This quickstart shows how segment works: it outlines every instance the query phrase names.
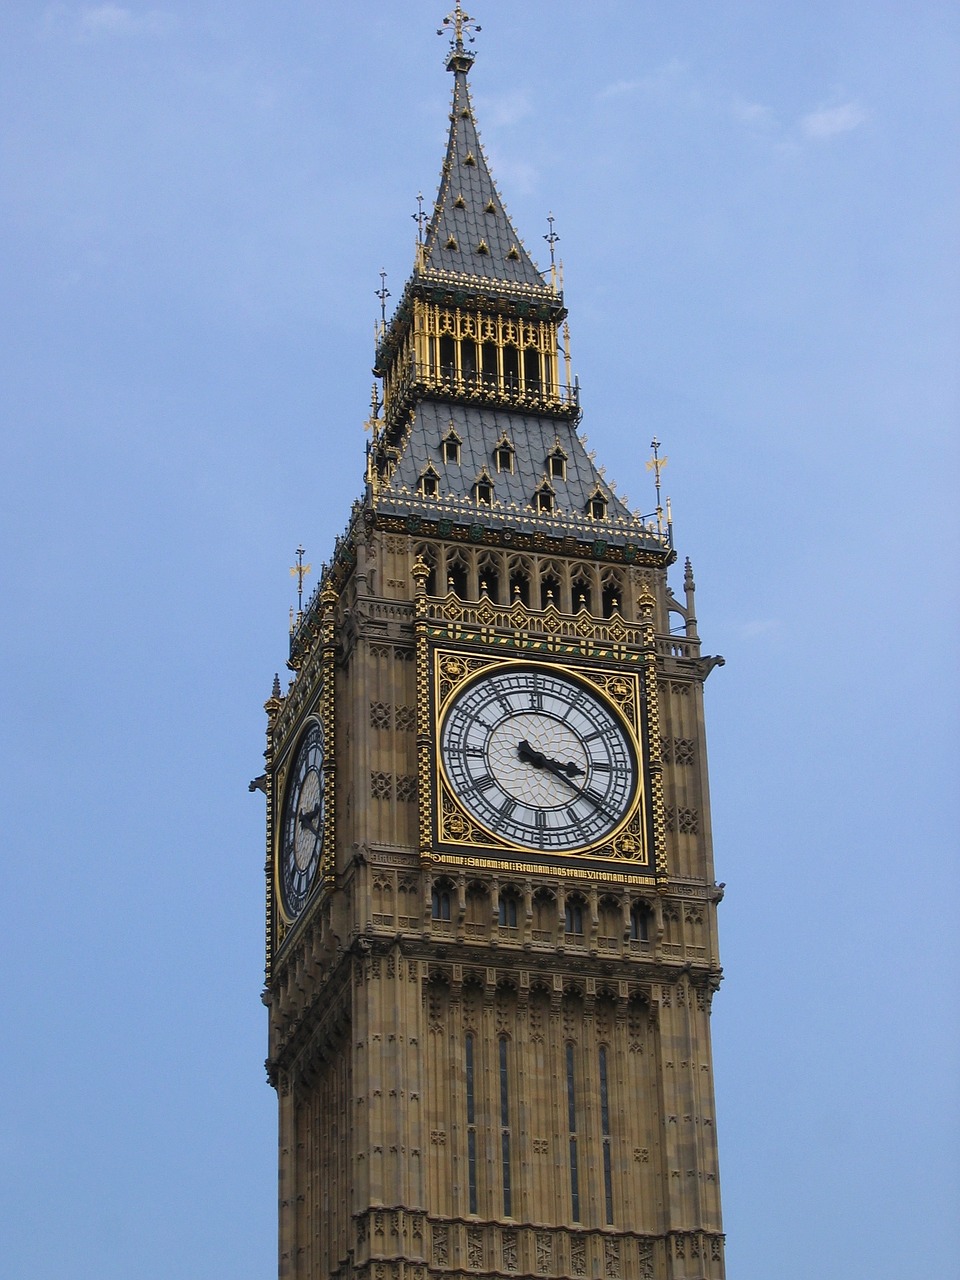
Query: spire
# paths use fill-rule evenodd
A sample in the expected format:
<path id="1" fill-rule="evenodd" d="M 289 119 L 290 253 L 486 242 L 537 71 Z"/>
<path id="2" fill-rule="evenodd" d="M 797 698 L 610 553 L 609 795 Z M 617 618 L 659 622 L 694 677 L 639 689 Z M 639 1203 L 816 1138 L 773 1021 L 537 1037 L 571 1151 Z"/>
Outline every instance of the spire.
<path id="1" fill-rule="evenodd" d="M 518 285 L 525 290 L 549 291 L 508 217 L 481 146 L 466 78 L 475 56 L 464 44 L 473 40 L 473 30 L 479 31 L 457 2 L 455 10 L 442 21 L 451 32 L 451 52 L 446 66 L 454 75 L 449 137 L 436 203 L 428 223 L 422 252 L 418 252 L 418 266 L 424 270 L 495 280 L 505 286 Z"/>

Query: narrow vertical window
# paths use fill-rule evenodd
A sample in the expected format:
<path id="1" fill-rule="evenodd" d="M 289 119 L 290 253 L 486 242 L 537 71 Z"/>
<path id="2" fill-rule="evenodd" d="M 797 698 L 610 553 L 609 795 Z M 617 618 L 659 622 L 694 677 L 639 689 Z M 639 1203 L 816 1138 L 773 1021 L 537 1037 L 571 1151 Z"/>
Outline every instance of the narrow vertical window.
<path id="1" fill-rule="evenodd" d="M 612 1171 L 607 1064 L 607 1051 L 605 1046 L 601 1046 L 599 1053 L 600 1059 L 600 1090 L 601 1120 L 603 1144 L 603 1163 L 606 1221 L 608 1225 L 613 1223 Z"/>
<path id="2" fill-rule="evenodd" d="M 503 1212 L 505 1217 L 512 1216 L 511 1169 L 510 1162 L 510 1136 L 508 1062 L 508 1046 L 506 1037 L 502 1037 L 499 1042 L 500 1098 L 501 1148 L 503 1192 Z"/>
<path id="3" fill-rule="evenodd" d="M 576 1122 L 574 1063 L 574 1046 L 569 1042 L 566 1046 L 566 1061 L 568 1116 L 572 1217 L 574 1221 L 580 1222 L 580 1208 Z"/>
<path id="4" fill-rule="evenodd" d="M 468 1181 L 469 1213 L 477 1214 L 476 1147 L 474 1053 L 474 1037 L 472 1033 L 468 1033 L 465 1040 L 466 1074 L 466 1093 L 468 1164 Z"/>

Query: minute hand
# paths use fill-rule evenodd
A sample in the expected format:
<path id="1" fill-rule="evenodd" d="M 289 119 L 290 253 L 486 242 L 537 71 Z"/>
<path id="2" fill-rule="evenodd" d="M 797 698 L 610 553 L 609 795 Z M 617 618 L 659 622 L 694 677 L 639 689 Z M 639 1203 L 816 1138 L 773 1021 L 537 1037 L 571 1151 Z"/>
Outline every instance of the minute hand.
<path id="1" fill-rule="evenodd" d="M 579 796 L 589 801 L 599 810 L 612 820 L 616 821 L 619 816 L 610 810 L 601 797 L 591 790 L 577 785 L 575 781 L 555 761 L 545 760 L 542 767 L 563 781 Z"/>

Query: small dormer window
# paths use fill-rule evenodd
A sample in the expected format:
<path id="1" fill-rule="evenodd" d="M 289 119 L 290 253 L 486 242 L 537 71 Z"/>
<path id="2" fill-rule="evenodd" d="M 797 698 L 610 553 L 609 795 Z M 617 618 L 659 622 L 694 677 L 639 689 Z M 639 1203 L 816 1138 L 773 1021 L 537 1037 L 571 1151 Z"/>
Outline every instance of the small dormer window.
<path id="1" fill-rule="evenodd" d="M 473 488 L 474 497 L 478 505 L 492 506 L 494 493 L 494 487 L 492 479 L 484 468 L 478 476 Z"/>
<path id="2" fill-rule="evenodd" d="M 587 512 L 590 517 L 596 520 L 606 519 L 608 502 L 606 497 L 598 486 L 591 495 L 587 504 Z"/>
<path id="3" fill-rule="evenodd" d="M 461 192 L 457 196 L 454 202 L 454 207 L 457 208 L 462 209 L 466 207 L 466 202 Z"/>
<path id="4" fill-rule="evenodd" d="M 496 207 L 492 198 L 491 198 L 484 207 L 484 212 L 488 214 L 496 214 Z"/>
<path id="5" fill-rule="evenodd" d="M 494 457 L 498 473 L 512 473 L 514 470 L 514 449 L 511 443 L 504 436 L 498 443 L 496 447 Z"/>
<path id="6" fill-rule="evenodd" d="M 566 472 L 567 456 L 559 444 L 548 457 L 548 471 L 550 478 L 555 479 L 566 480 Z"/>
<path id="7" fill-rule="evenodd" d="M 545 481 L 536 492 L 534 496 L 534 507 L 537 512 L 542 513 L 548 513 L 554 510 L 555 493 L 550 485 Z"/>
<path id="8" fill-rule="evenodd" d="M 455 429 L 452 420 L 448 429 L 441 442 L 441 450 L 443 461 L 450 464 L 459 465 L 461 460 L 461 438 Z"/>
<path id="9" fill-rule="evenodd" d="M 426 468 L 421 474 L 418 481 L 418 489 L 421 495 L 425 497 L 434 497 L 438 496 L 439 488 L 439 477 L 432 465 Z"/>
<path id="10" fill-rule="evenodd" d="M 459 247 L 455 236 L 451 234 L 446 242 L 444 246 L 446 249 L 455 250 Z"/>

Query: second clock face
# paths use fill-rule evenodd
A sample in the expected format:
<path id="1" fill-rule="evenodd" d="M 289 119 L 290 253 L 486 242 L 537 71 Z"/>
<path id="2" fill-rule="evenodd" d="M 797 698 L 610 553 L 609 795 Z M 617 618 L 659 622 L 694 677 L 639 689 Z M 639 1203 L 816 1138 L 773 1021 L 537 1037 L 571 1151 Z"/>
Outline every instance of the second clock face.
<path id="1" fill-rule="evenodd" d="M 302 911 L 318 869 L 323 849 L 324 817 L 323 733 L 319 723 L 313 723 L 302 740 L 294 762 L 283 811 L 279 868 L 283 905 L 288 916 L 293 919 Z"/>
<path id="2" fill-rule="evenodd" d="M 518 845 L 541 851 L 568 851 L 597 844 L 611 834 L 630 812 L 637 789 L 637 762 L 630 735 L 620 715 L 592 689 L 563 673 L 546 668 L 504 667 L 483 675 L 455 695 L 443 718 L 440 733 L 440 756 L 451 787 L 467 812 L 488 830 Z"/>

